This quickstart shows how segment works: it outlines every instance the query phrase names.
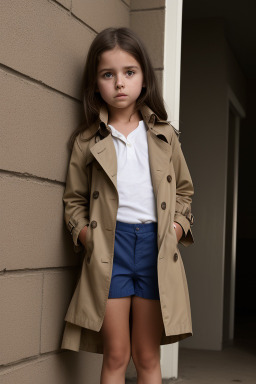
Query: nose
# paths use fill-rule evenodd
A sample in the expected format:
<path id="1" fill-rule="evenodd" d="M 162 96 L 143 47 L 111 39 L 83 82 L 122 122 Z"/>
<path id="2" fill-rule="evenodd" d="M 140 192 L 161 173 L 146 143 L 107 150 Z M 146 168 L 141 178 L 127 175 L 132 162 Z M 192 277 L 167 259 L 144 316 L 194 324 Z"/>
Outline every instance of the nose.
<path id="1" fill-rule="evenodd" d="M 124 87 L 124 83 L 123 79 L 121 75 L 118 75 L 116 78 L 116 88 L 119 89 L 123 88 Z"/>

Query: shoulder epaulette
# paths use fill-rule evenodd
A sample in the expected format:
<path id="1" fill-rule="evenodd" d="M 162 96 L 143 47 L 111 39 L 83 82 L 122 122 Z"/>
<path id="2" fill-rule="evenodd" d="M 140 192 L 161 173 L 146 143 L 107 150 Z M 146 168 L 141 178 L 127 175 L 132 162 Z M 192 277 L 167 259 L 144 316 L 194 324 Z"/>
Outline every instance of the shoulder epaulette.
<path id="1" fill-rule="evenodd" d="M 174 127 L 171 123 L 172 122 L 168 122 L 169 125 L 171 125 L 175 133 L 179 140 L 181 133 L 181 132 Z"/>

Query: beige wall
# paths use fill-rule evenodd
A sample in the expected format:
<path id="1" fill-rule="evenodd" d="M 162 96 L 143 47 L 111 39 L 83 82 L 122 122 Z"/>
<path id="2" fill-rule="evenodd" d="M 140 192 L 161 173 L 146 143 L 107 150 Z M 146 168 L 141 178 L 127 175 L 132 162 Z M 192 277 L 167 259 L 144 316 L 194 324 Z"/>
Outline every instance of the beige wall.
<path id="1" fill-rule="evenodd" d="M 147 48 L 161 89 L 162 87 L 162 82 L 164 62 L 164 38 L 165 16 L 165 0 L 131 0 L 130 26 L 143 40 Z"/>
<path id="2" fill-rule="evenodd" d="M 163 47 L 164 1 L 94 0 L 36 0 L 14 0 L 1 2 L 0 7 L 1 22 L 0 27 L 2 62 L 0 68 L 1 98 L 1 131 L 0 172 L 1 194 L 0 289 L 1 314 L 0 319 L 0 382 L 4 384 L 19 383 L 75 383 L 98 384 L 102 356 L 83 352 L 79 354 L 59 351 L 64 324 L 63 320 L 76 280 L 80 260 L 73 254 L 71 240 L 64 226 L 62 197 L 69 155 L 67 144 L 68 138 L 81 119 L 82 114 L 80 81 L 88 48 L 96 33 L 108 26 L 130 26 L 141 35 L 149 49 L 160 83 L 163 69 Z"/>
<path id="3" fill-rule="evenodd" d="M 184 260 L 190 288 L 194 336 L 180 344 L 184 347 L 220 350 L 222 346 L 224 277 L 225 222 L 226 202 L 227 166 L 228 142 L 228 91 L 230 87 L 243 107 L 245 103 L 245 79 L 226 41 L 222 22 L 210 19 L 206 21 L 197 20 L 184 23 L 183 28 L 181 68 L 181 104 L 180 125 L 182 146 L 193 178 L 195 189 L 195 195 L 193 201 L 193 212 L 195 216 L 195 224 L 194 228 L 195 244 L 189 250 L 183 249 Z"/>
<path id="4" fill-rule="evenodd" d="M 95 354 L 64 352 L 58 353 L 64 324 L 63 320 L 76 281 L 78 260 L 72 251 L 72 245 L 68 233 L 64 227 L 62 197 L 69 154 L 67 143 L 69 136 L 80 120 L 82 113 L 80 98 L 80 81 L 88 47 L 97 32 L 108 26 L 129 26 L 130 11 L 129 1 L 113 0 L 94 0 L 50 1 L 14 0 L 10 2 L 1 2 L 1 21 L 0 25 L 2 64 L 0 68 L 1 96 L 1 148 L 0 155 L 1 211 L 0 288 L 1 313 L 0 320 L 0 382 L 4 384 L 10 383 L 79 383 L 98 384 L 99 380 L 99 367 L 102 357 Z"/>

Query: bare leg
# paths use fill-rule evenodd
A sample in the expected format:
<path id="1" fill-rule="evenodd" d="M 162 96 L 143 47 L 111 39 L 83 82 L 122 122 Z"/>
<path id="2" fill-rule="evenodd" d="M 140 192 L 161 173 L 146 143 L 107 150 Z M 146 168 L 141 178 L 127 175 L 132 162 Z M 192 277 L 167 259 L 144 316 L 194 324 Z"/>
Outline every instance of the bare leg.
<path id="1" fill-rule="evenodd" d="M 160 302 L 159 300 L 151 300 L 133 296 L 132 299 L 132 317 L 133 321 L 132 326 L 132 356 L 137 372 L 137 384 L 162 384 L 160 362 L 160 343 L 163 330 L 163 322 L 161 313 Z"/>
<path id="2" fill-rule="evenodd" d="M 104 347 L 103 356 L 103 360 L 100 384 L 125 384 L 125 374 L 131 355 L 131 353 L 129 323 L 129 315 L 131 303 L 131 296 L 122 298 L 108 299 L 102 330 Z"/>

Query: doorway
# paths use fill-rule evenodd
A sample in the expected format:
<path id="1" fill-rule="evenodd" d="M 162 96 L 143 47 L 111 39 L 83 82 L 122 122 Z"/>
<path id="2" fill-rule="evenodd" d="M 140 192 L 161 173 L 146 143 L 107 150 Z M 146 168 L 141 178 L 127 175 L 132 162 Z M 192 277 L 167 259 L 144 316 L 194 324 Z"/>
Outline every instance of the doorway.
<path id="1" fill-rule="evenodd" d="M 256 286 L 256 280 L 255 276 L 256 266 L 256 253 L 255 249 L 256 239 L 256 180 L 255 175 L 256 155 L 255 144 L 256 140 L 255 119 L 255 114 L 256 92 L 255 93 L 256 80 L 249 79 L 247 89 L 247 104 L 246 119 L 241 120 L 241 124 L 239 150 L 239 169 L 238 192 L 238 215 L 237 238 L 236 278 L 234 337 L 235 344 L 255 354 L 256 350 L 256 302 L 255 298 Z"/>
<path id="2" fill-rule="evenodd" d="M 238 192 L 238 176 L 239 154 L 239 139 L 240 117 L 232 103 L 229 103 L 228 140 L 227 182 L 226 203 L 226 217 L 225 240 L 225 265 L 224 269 L 225 273 L 224 278 L 224 288 L 223 329 L 223 346 L 229 345 L 233 341 L 234 337 L 235 302 L 236 263 L 237 241 L 237 214 Z"/>

